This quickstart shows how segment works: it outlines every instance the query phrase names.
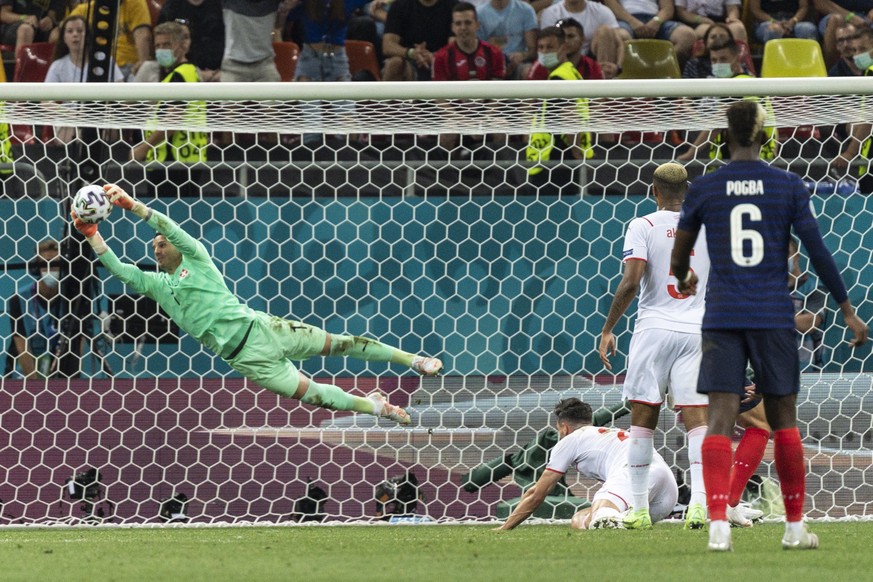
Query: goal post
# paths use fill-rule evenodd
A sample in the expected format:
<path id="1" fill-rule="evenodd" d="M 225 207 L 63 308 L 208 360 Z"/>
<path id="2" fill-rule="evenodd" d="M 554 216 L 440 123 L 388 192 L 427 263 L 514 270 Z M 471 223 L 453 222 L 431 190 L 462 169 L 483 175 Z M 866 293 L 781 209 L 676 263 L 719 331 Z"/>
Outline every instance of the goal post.
<path id="1" fill-rule="evenodd" d="M 629 220 L 655 209 L 648 192 L 653 168 L 682 154 L 698 132 L 720 128 L 727 104 L 750 95 L 764 100 L 781 144 L 773 163 L 799 173 L 815 191 L 812 204 L 862 320 L 873 321 L 868 289 L 873 281 L 873 201 L 856 179 L 865 159 L 836 174 L 831 163 L 844 146 L 846 124 L 873 123 L 868 97 L 873 80 L 854 78 L 560 82 L 165 84 L 0 84 L 0 121 L 11 125 L 12 162 L 0 165 L 4 189 L 0 202 L 0 286 L 7 300 L 0 335 L 7 352 L 22 329 L 46 356 L 45 377 L 22 380 L 20 367 L 7 372 L 0 395 L 0 419 L 6 439 L 0 447 L 0 523 L 160 523 L 163 508 L 183 493 L 188 520 L 199 523 L 376 520 L 377 503 L 434 520 L 489 520 L 503 516 L 544 457 L 530 443 L 542 441 L 555 401 L 577 395 L 597 409 L 619 403 L 633 312 L 616 327 L 619 351 L 609 374 L 596 355 L 596 342 L 621 272 L 621 244 Z M 98 265 L 80 372 L 70 378 L 52 373 L 52 350 L 62 332 L 41 305 L 24 300 L 42 273 L 35 255 L 39 241 L 69 237 L 68 200 L 88 168 L 98 182 L 119 182 L 204 243 L 234 293 L 254 309 L 311 323 L 336 333 L 372 336 L 408 351 L 439 355 L 447 365 L 445 378 L 420 378 L 397 366 L 318 357 L 301 364 L 302 371 L 362 395 L 379 388 L 414 414 L 410 429 L 387 426 L 367 416 L 334 413 L 278 397 L 246 381 L 173 325 L 151 302 L 133 293 Z M 822 315 L 821 329 L 804 337 L 799 419 L 809 468 L 807 512 L 811 518 L 870 518 L 873 514 L 873 381 L 869 346 L 853 351 L 831 298 L 820 313 L 808 294 L 798 302 Z M 206 159 L 192 164 L 130 161 L 144 129 L 207 133 Z M 117 210 L 99 228 L 120 259 L 153 270 L 150 227 Z M 655 445 L 681 479 L 688 467 L 683 434 L 670 410 L 659 418 Z M 593 494 L 596 484 L 568 475 L 568 494 L 550 504 L 551 517 L 564 518 Z M 529 162 L 530 133 L 551 135 L 551 153 Z M 687 166 L 692 177 L 720 164 L 703 152 Z M 569 135 L 592 134 L 591 157 L 579 152 Z M 815 275 L 802 248 L 798 266 L 815 290 Z M 89 149 L 66 139 L 91 127 Z M 186 103 L 205 103 L 206 116 L 186 115 Z M 776 478 L 770 451 L 758 475 Z M 404 498 L 376 499 L 387 489 Z M 453 146 L 439 137 L 457 135 Z"/>

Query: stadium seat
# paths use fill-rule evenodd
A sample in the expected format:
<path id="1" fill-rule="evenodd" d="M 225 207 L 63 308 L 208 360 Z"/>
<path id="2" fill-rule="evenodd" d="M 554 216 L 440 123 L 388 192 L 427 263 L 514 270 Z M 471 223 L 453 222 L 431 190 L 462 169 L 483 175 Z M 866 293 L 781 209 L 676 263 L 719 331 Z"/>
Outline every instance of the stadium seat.
<path id="1" fill-rule="evenodd" d="M 297 62 L 299 55 L 299 48 L 297 44 L 291 41 L 278 41 L 273 43 L 273 47 L 276 57 L 275 56 L 276 65 L 281 77 L 281 81 L 286 82 L 293 81 L 296 69 Z"/>
<path id="2" fill-rule="evenodd" d="M 45 43 L 35 43 L 21 46 L 16 54 L 13 82 L 26 82 L 43 83 L 52 60 L 52 56 L 54 49 L 54 43 L 43 42 Z M 23 144 L 33 143 L 36 139 L 34 125 L 12 125 L 12 132 L 14 139 Z"/>
<path id="3" fill-rule="evenodd" d="M 376 81 L 381 81 L 381 73 L 374 45 L 370 41 L 350 40 L 346 40 L 345 47 L 349 62 L 350 72 L 352 76 L 362 71 L 366 71 L 370 73 Z"/>
<path id="4" fill-rule="evenodd" d="M 761 75 L 763 77 L 823 77 L 828 76 L 820 44 L 814 40 L 806 39 L 782 38 L 768 41 L 764 46 Z"/>
<path id="5" fill-rule="evenodd" d="M 39 83 L 44 82 L 47 73 L 51 63 L 54 47 L 53 43 L 44 42 L 30 44 L 21 46 L 17 52 L 16 57 L 13 82 L 35 82 Z"/>
<path id="6" fill-rule="evenodd" d="M 624 60 L 622 66 L 622 72 L 618 75 L 618 79 L 660 79 L 681 78 L 681 73 L 672 43 L 665 40 L 642 39 L 625 40 L 624 51 Z"/>

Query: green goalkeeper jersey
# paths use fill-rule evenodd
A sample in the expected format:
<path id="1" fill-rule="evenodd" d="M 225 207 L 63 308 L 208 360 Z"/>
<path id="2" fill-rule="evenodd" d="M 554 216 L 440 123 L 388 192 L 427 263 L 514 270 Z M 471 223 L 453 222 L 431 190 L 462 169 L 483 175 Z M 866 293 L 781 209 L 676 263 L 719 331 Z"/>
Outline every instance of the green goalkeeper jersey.
<path id="1" fill-rule="evenodd" d="M 224 356 L 233 351 L 243 338 L 257 312 L 242 304 L 229 290 L 221 273 L 212 261 L 203 244 L 182 230 L 180 226 L 167 216 L 152 209 L 147 223 L 177 248 L 182 256 L 182 262 L 172 275 L 162 272 L 145 272 L 133 265 L 122 262 L 111 249 L 99 256 L 101 263 L 114 275 L 138 292 L 155 300 L 178 326 L 216 354 Z"/>

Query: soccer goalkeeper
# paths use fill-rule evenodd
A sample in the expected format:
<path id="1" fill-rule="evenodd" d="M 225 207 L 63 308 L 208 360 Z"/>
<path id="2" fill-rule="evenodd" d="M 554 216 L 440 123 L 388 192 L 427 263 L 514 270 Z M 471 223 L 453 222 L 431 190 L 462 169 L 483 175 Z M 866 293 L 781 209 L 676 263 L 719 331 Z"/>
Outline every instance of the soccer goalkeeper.
<path id="1" fill-rule="evenodd" d="M 131 212 L 144 220 L 157 231 L 152 242 L 159 273 L 145 272 L 132 265 L 121 262 L 99 234 L 97 224 L 86 224 L 72 212 L 74 224 L 91 246 L 101 262 L 112 274 L 140 293 L 154 299 L 180 327 L 246 377 L 264 388 L 283 396 L 296 398 L 305 403 L 332 410 L 348 410 L 390 419 L 404 425 L 411 423 L 410 416 L 403 408 L 390 404 L 385 394 L 375 391 L 364 397 L 352 395 L 333 385 L 319 383 L 299 372 L 290 360 L 301 360 L 320 354 L 345 356 L 368 361 L 384 361 L 408 366 L 422 375 L 433 376 L 441 372 L 443 365 L 439 359 L 411 354 L 367 338 L 332 334 L 311 325 L 268 315 L 245 306 L 229 290 L 222 275 L 210 258 L 203 244 L 185 232 L 169 217 L 135 200 L 117 185 L 107 184 L 104 189 L 112 204 Z"/>

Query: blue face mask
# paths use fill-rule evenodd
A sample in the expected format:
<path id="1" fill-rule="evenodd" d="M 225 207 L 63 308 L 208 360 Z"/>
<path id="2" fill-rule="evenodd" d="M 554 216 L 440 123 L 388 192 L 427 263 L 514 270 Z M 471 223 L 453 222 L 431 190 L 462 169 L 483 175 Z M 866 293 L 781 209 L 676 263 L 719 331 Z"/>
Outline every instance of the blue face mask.
<path id="1" fill-rule="evenodd" d="M 853 60 L 856 66 L 862 71 L 866 71 L 873 63 L 873 55 L 872 57 L 869 51 L 868 52 L 857 54 L 853 56 Z"/>
<path id="2" fill-rule="evenodd" d="M 552 69 L 558 66 L 559 62 L 558 58 L 557 53 L 553 52 L 545 53 L 540 52 L 542 53 L 538 53 L 538 60 L 544 67 L 548 69 Z"/>
<path id="3" fill-rule="evenodd" d="M 174 53 L 172 49 L 156 49 L 155 54 L 156 60 L 161 67 L 166 68 L 170 68 L 175 64 L 176 60 Z"/>
<path id="4" fill-rule="evenodd" d="M 58 287 L 59 283 L 59 279 L 60 273 L 56 270 L 51 270 L 43 273 L 40 281 L 48 287 L 53 289 Z"/>
<path id="5" fill-rule="evenodd" d="M 717 78 L 729 78 L 733 76 L 733 71 L 730 63 L 717 63 L 711 65 L 712 71 L 713 76 Z"/>

